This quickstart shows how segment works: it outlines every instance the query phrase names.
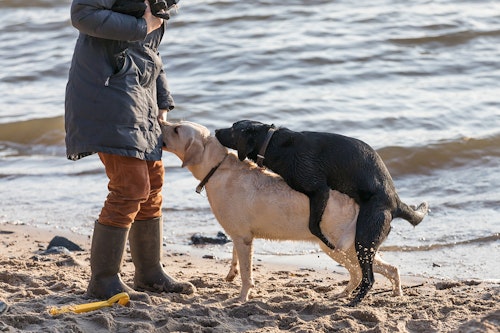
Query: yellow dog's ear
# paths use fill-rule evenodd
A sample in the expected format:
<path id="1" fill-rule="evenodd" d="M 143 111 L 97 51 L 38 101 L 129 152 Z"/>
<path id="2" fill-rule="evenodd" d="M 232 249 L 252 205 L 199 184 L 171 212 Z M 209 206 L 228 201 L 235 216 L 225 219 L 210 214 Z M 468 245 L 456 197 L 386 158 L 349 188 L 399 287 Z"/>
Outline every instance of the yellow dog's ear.
<path id="1" fill-rule="evenodd" d="M 195 138 L 191 138 L 187 143 L 185 149 L 184 159 L 182 165 L 182 167 L 199 164 L 202 160 L 202 156 L 205 148 L 204 143 L 204 141 L 198 140 L 193 139 Z"/>

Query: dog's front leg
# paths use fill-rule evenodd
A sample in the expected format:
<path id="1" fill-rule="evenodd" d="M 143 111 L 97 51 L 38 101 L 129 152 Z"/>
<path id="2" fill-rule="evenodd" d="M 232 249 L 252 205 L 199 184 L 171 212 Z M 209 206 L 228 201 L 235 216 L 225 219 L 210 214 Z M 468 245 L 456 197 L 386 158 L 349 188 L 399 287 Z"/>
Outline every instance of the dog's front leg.
<path id="1" fill-rule="evenodd" d="M 309 228 L 310 232 L 317 237 L 327 246 L 334 251 L 335 246 L 328 240 L 322 232 L 320 226 L 321 221 L 328 201 L 330 192 L 330 188 L 326 186 L 326 187 L 321 190 L 308 194 L 310 205 Z"/>
<path id="2" fill-rule="evenodd" d="M 240 270 L 242 285 L 239 298 L 238 300 L 242 302 L 247 302 L 250 290 L 254 287 L 254 283 L 252 270 L 253 250 L 253 238 L 249 237 L 247 238 L 241 238 L 233 239 L 234 244 L 240 265 Z"/>
<path id="3" fill-rule="evenodd" d="M 238 262 L 238 258 L 237 251 L 235 246 L 233 246 L 232 256 L 232 260 L 230 269 L 225 279 L 225 280 L 229 282 L 233 281 L 236 276 L 238 273 L 238 269 L 239 265 Z"/>

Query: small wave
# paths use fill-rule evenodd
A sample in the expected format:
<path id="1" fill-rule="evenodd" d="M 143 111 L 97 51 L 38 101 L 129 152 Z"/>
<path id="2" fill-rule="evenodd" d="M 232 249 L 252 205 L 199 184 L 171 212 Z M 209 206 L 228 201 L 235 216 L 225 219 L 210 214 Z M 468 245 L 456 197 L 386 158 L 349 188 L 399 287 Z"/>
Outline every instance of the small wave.
<path id="1" fill-rule="evenodd" d="M 423 174 L 438 170 L 450 168 L 457 168 L 467 165 L 487 164 L 495 166 L 500 163 L 500 133 L 489 137 L 481 138 L 472 138 L 462 137 L 447 141 L 443 141 L 424 146 L 410 147 L 393 146 L 381 148 L 377 150 L 394 177 L 409 174 Z M 19 145 L 56 146 L 64 146 L 64 116 L 27 120 L 0 124 L 0 142 L 7 142 Z"/>
<path id="2" fill-rule="evenodd" d="M 61 115 L 57 117 L 36 119 L 0 124 L 0 141 L 11 142 L 21 144 L 33 144 L 50 146 L 51 145 L 63 145 L 65 133 L 64 130 L 64 119 Z"/>
<path id="3" fill-rule="evenodd" d="M 449 248 L 457 246 L 484 243 L 494 242 L 500 240 L 500 233 L 495 233 L 495 234 L 488 236 L 457 242 L 442 244 L 435 244 L 416 246 L 383 246 L 379 249 L 382 251 L 391 252 L 408 252 L 425 251 L 429 251 L 446 248 Z"/>
<path id="4" fill-rule="evenodd" d="M 0 8 L 30 8 L 30 9 L 34 7 L 47 8 L 52 8 L 56 6 L 67 5 L 66 3 L 61 4 L 61 2 L 57 0 L 32 0 L 28 1 L 10 0 L 5 0 L 0 2 Z"/>
<path id="5" fill-rule="evenodd" d="M 467 165 L 484 164 L 498 164 L 500 155 L 500 133 L 495 136 L 477 139 L 464 137 L 449 141 L 440 142 L 422 147 L 387 147 L 379 149 L 378 152 L 394 176 L 412 173 L 416 174 L 425 173 L 438 169 L 457 168 Z"/>
<path id="6" fill-rule="evenodd" d="M 403 38 L 389 39 L 388 41 L 395 44 L 412 46 L 428 44 L 433 44 L 437 43 L 446 46 L 454 46 L 462 44 L 465 44 L 474 39 L 482 37 L 496 37 L 500 36 L 500 30 L 482 31 L 463 31 L 441 34 L 441 35 L 410 38 Z"/>

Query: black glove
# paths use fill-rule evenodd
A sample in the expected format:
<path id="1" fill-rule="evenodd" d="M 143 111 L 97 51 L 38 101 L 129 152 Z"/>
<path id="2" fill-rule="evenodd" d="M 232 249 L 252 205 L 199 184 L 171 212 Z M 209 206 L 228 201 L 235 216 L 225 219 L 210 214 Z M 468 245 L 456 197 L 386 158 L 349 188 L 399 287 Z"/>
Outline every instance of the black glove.
<path id="1" fill-rule="evenodd" d="M 146 5 L 143 0 L 117 0 L 113 6 L 111 10 L 125 14 L 135 16 L 137 19 L 143 16 L 146 9 Z M 151 13 L 155 16 L 167 20 L 171 17 L 167 12 L 180 1 L 178 0 L 147 0 L 150 4 Z"/>
<path id="2" fill-rule="evenodd" d="M 144 1 L 138 0 L 117 0 L 111 9 L 114 11 L 125 14 L 129 15 L 134 16 L 137 18 L 139 18 L 143 16 L 146 8 L 146 3 L 145 5 Z"/>

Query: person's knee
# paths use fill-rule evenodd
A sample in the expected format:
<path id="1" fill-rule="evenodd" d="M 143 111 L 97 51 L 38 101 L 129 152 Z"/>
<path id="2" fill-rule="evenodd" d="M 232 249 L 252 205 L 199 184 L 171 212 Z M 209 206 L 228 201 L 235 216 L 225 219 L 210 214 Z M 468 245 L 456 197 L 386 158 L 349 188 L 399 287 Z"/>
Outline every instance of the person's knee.
<path id="1" fill-rule="evenodd" d="M 146 182 L 141 184 L 140 183 L 132 184 L 129 187 L 123 198 L 123 199 L 132 201 L 136 201 L 140 203 L 147 201 L 150 195 L 151 190 L 150 183 Z"/>

